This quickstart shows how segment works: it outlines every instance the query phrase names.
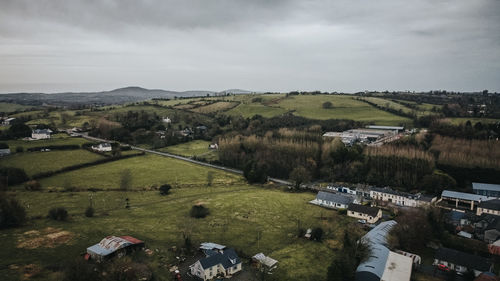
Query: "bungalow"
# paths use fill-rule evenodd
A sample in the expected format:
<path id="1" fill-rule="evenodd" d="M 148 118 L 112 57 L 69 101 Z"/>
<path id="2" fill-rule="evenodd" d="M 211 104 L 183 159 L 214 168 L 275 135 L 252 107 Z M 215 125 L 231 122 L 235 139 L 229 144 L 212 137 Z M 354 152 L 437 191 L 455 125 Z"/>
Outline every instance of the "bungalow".
<path id="1" fill-rule="evenodd" d="M 387 237 L 390 230 L 398 223 L 392 220 L 381 223 L 367 233 L 361 240 L 369 246 L 371 250 L 370 257 L 359 265 L 356 270 L 355 279 L 357 281 L 378 281 L 382 280 L 387 281 L 409 281 L 411 276 L 413 261 L 411 257 L 390 251 L 387 247 Z"/>
<path id="2" fill-rule="evenodd" d="M 112 147 L 111 144 L 107 143 L 100 143 L 100 144 L 96 146 L 92 146 L 92 148 L 94 151 L 103 152 L 108 152 L 112 151 Z"/>
<path id="3" fill-rule="evenodd" d="M 476 214 L 479 216 L 483 214 L 483 213 L 488 214 L 497 215 L 495 216 L 500 216 L 500 199 L 494 199 L 492 200 L 485 201 L 479 203 L 477 209 Z"/>
<path id="4" fill-rule="evenodd" d="M 500 185 L 498 184 L 493 184 L 479 183 L 473 182 L 472 185 L 473 193 L 484 196 L 500 198 Z"/>
<path id="5" fill-rule="evenodd" d="M 31 139 L 37 140 L 44 139 L 50 139 L 52 131 L 49 129 L 36 129 L 32 131 Z"/>
<path id="6" fill-rule="evenodd" d="M 113 236 L 108 236 L 100 241 L 99 243 L 87 248 L 86 259 L 93 259 L 97 261 L 101 261 L 106 258 L 110 258 L 114 256 L 122 257 L 133 250 L 143 248 L 144 246 L 144 242 L 133 237 L 129 236 L 123 236 L 119 237 Z"/>
<path id="7" fill-rule="evenodd" d="M 372 224 L 377 222 L 382 216 L 382 212 L 379 208 L 373 207 L 357 204 L 349 204 L 347 211 L 347 215 L 351 217 L 352 217 L 365 220 L 369 223 Z"/>
<path id="8" fill-rule="evenodd" d="M 458 251 L 453 249 L 445 248 L 439 248 L 435 254 L 433 265 L 441 267 L 447 268 L 461 274 L 465 273 L 469 271 L 473 271 L 475 277 L 479 276 L 482 273 L 491 271 L 492 267 L 492 263 L 488 259 L 478 256 Z"/>
<path id="9" fill-rule="evenodd" d="M 219 251 L 221 252 L 209 250 L 205 251 L 206 257 L 199 260 L 190 266 L 189 267 L 191 274 L 205 281 L 217 277 L 229 277 L 234 274 L 242 270 L 242 263 L 240 259 L 234 250 L 229 248 Z"/>
<path id="10" fill-rule="evenodd" d="M 354 200 L 352 197 L 344 195 L 338 193 L 334 193 L 322 191 L 319 191 L 315 199 L 309 202 L 313 204 L 329 208 L 338 209 L 345 209 L 349 206 L 348 205 L 354 202 Z"/>

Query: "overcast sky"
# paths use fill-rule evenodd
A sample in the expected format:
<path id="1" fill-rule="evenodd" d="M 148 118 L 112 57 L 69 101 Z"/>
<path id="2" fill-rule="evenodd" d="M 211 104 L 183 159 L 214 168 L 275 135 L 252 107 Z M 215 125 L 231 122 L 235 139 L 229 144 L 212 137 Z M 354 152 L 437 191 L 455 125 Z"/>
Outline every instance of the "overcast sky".
<path id="1" fill-rule="evenodd" d="M 500 92 L 500 0 L 377 0 L 300 0 L 156 0 L 80 0 L 0 0 L 0 92 L 39 91 L 47 92 L 108 90 L 128 86 L 177 90 L 219 90 L 238 88 L 259 91 L 315 90 L 352 92 L 363 90 L 425 90 L 440 89 L 470 91 L 487 89 Z"/>

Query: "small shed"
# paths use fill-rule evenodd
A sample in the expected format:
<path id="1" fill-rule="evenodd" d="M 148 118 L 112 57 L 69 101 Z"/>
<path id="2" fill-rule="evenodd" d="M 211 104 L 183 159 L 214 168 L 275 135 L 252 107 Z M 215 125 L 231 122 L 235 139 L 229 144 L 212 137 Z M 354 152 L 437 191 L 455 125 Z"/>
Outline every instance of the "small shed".
<path id="1" fill-rule="evenodd" d="M 92 259 L 99 261 L 101 261 L 106 258 L 110 258 L 114 256 L 121 257 L 134 250 L 139 249 L 144 247 L 144 242 L 133 237 L 129 236 L 119 236 L 121 237 L 113 236 L 107 236 L 99 242 L 99 243 L 87 248 L 87 253 L 90 257 Z"/>
<path id="2" fill-rule="evenodd" d="M 266 256 L 262 253 L 258 253 L 252 257 L 252 261 L 256 263 L 261 266 L 264 266 L 270 270 L 271 270 L 277 267 L 278 261 L 267 256 Z"/>

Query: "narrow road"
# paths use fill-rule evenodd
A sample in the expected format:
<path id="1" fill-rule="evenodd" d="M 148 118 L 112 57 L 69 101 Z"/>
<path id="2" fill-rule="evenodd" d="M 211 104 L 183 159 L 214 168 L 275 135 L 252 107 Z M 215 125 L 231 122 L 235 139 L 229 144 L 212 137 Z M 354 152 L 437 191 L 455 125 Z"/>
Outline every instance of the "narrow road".
<path id="1" fill-rule="evenodd" d="M 200 161 L 195 160 L 188 157 L 185 157 L 169 153 L 156 151 L 154 150 L 146 149 L 134 146 L 131 146 L 132 149 L 149 153 L 156 154 L 161 156 L 168 157 L 180 160 L 185 161 L 199 165 L 217 169 L 236 174 L 243 175 L 243 171 L 218 165 L 211 164 Z M 109 140 L 93 137 L 83 134 L 77 132 L 77 135 L 90 140 L 101 142 L 110 142 Z M 278 184 L 287 185 L 292 185 L 292 183 L 288 181 L 283 180 L 269 177 L 268 180 Z"/>

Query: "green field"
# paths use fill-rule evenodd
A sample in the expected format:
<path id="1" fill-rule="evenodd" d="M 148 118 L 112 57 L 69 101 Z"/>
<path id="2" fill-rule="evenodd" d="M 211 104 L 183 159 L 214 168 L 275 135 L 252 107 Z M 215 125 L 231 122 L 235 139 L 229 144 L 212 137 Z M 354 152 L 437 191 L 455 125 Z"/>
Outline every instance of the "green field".
<path id="1" fill-rule="evenodd" d="M 17 111 L 26 110 L 34 107 L 30 106 L 27 106 L 18 104 L 10 103 L 0 102 L 0 112 L 7 113 L 9 113 Z"/>
<path id="2" fill-rule="evenodd" d="M 0 166 L 20 168 L 24 169 L 28 176 L 31 176 L 38 173 L 58 170 L 70 166 L 78 164 L 92 162 L 103 158 L 103 156 L 81 149 L 76 150 L 55 151 L 45 152 L 34 152 L 16 153 L 6 157 L 0 158 Z"/>
<path id="3" fill-rule="evenodd" d="M 130 170 L 132 177 L 132 181 L 131 186 L 136 189 L 147 189 L 154 185 L 158 186 L 167 183 L 182 186 L 206 185 L 208 171 L 213 171 L 214 184 L 220 184 L 231 185 L 243 182 L 243 180 L 240 176 L 224 173 L 218 170 L 214 170 L 183 161 L 160 156 L 147 154 L 148 155 L 130 158 L 81 169 L 53 176 L 40 181 L 43 187 L 61 187 L 63 183 L 70 183 L 72 187 L 85 188 L 119 189 L 120 176 L 123 170 Z"/>
<path id="4" fill-rule="evenodd" d="M 455 125 L 464 124 L 468 121 L 471 121 L 472 125 L 477 124 L 475 123 L 480 122 L 483 124 L 487 124 L 496 123 L 500 122 L 500 119 L 486 118 L 466 117 L 457 117 L 455 118 L 445 118 L 444 121 L 449 122 Z"/>
<path id="5" fill-rule="evenodd" d="M 25 150 L 32 147 L 36 147 L 54 145 L 79 145 L 90 142 L 88 140 L 81 138 L 74 137 L 70 137 L 65 134 L 53 134 L 50 139 L 44 140 L 35 140 L 31 141 L 19 140 L 12 140 L 6 141 L 12 151 L 15 151 L 16 147 L 23 147 Z"/>
<path id="6" fill-rule="evenodd" d="M 18 192 L 14 194 L 27 208 L 29 216 L 45 216 L 49 209 L 54 206 L 66 207 L 72 217 L 69 222 L 55 222 L 44 218 L 32 220 L 24 227 L 2 231 L 2 251 L 0 251 L 0 274 L 7 280 L 16 280 L 19 275 L 18 271 L 8 268 L 13 264 L 20 266 L 33 263 L 43 267 L 61 263 L 79 256 L 85 249 L 108 235 L 131 235 L 145 241 L 148 248 L 157 249 L 154 255 L 144 261 L 156 271 L 158 280 L 171 280 L 165 264 L 174 262 L 174 254 L 167 250 L 173 246 L 182 246 L 182 233 L 190 235 L 194 245 L 201 242 L 210 241 L 233 247 L 248 257 L 261 251 L 279 261 L 279 266 L 272 276 L 274 280 L 324 280 L 327 268 L 335 254 L 334 250 L 346 226 L 355 221 L 332 210 L 328 210 L 306 203 L 315 197 L 310 193 L 288 193 L 276 189 L 262 188 L 245 185 L 236 185 L 227 187 L 198 187 L 173 189 L 170 195 L 162 197 L 156 192 L 102 192 L 92 193 L 92 201 L 96 210 L 96 217 L 88 218 L 82 215 L 89 202 L 89 192 L 67 193 L 49 192 Z M 34 249 L 18 248 L 19 243 L 29 238 L 26 232 L 43 231 L 50 227 L 71 233 L 71 240 L 51 248 L 44 247 L 44 243 Z M 321 243 L 296 238 L 298 220 L 304 228 L 322 226 L 325 231 L 326 240 Z M 211 210 L 211 214 L 204 219 L 194 219 L 188 216 L 190 207 L 200 201 Z M 125 197 L 129 198 L 131 209 L 125 209 Z M 44 279 L 51 279 L 48 272 Z"/>
<path id="7" fill-rule="evenodd" d="M 212 143 L 208 141 L 198 140 L 180 144 L 172 146 L 165 147 L 158 150 L 161 151 L 168 152 L 174 154 L 189 157 L 194 157 L 194 156 L 198 159 L 203 159 L 206 161 L 211 161 L 218 160 L 218 154 L 216 150 L 212 150 L 207 147 Z"/>
<path id="8" fill-rule="evenodd" d="M 212 113 L 225 111 L 230 109 L 238 105 L 238 103 L 234 102 L 230 102 L 220 101 L 214 103 L 194 108 L 190 111 L 201 113 Z"/>

